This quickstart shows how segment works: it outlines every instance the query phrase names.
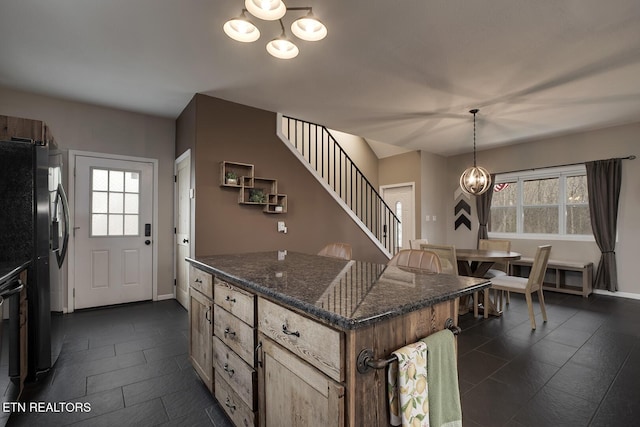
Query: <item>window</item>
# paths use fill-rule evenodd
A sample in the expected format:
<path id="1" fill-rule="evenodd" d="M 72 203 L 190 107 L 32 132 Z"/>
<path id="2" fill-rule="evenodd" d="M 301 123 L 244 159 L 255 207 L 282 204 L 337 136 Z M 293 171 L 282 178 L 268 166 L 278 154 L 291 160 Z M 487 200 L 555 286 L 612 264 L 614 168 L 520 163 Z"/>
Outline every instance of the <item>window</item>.
<path id="1" fill-rule="evenodd" d="M 91 175 L 91 237 L 114 236 L 139 236 L 139 172 L 135 171 L 109 170 L 93 168 Z"/>
<path id="2" fill-rule="evenodd" d="M 493 193 L 489 231 L 493 235 L 510 235 L 538 237 L 542 235 L 549 236 L 592 236 L 587 190 L 586 173 L 584 166 L 563 167 L 496 175 Z"/>
<path id="3" fill-rule="evenodd" d="M 397 248 L 401 248 L 402 246 L 402 203 L 398 200 L 395 205 L 396 213 L 395 211 L 396 216 L 398 219 L 398 225 L 397 240 L 396 244 Z"/>

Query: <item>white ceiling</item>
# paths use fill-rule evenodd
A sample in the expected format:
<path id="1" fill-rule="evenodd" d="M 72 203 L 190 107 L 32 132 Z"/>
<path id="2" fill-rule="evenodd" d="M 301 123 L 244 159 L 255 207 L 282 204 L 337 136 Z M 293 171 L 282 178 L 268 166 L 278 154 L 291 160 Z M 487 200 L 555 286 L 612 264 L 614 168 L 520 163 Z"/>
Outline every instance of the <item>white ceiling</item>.
<path id="1" fill-rule="evenodd" d="M 274 59 L 264 50 L 266 42 L 280 34 L 279 23 L 253 19 L 263 35 L 257 43 L 244 44 L 231 40 L 222 32 L 224 21 L 241 13 L 243 0 L 0 0 L 0 86 L 173 118 L 177 117 L 195 92 L 290 115 L 380 142 L 447 155 L 470 151 L 472 144 L 472 115 L 467 111 L 478 106 L 478 149 L 538 138 L 640 121 L 640 1 L 634 0 L 284 0 L 289 7 L 313 6 L 314 14 L 325 23 L 330 34 L 321 42 L 299 42 L 300 56 L 288 61 Z M 301 13 L 291 11 L 284 18 L 286 28 Z"/>

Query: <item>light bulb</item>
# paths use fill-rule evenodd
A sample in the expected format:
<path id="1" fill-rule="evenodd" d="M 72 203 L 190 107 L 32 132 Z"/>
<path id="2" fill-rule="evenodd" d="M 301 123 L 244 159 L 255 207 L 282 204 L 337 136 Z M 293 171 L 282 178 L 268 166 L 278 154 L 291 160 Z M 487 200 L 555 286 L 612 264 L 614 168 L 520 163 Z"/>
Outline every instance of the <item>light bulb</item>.
<path id="1" fill-rule="evenodd" d="M 285 15 L 287 9 L 282 0 L 245 0 L 245 7 L 251 14 L 258 18 L 265 20 L 277 20 L 281 18 Z"/>
<path id="2" fill-rule="evenodd" d="M 267 44 L 266 48 L 269 54 L 277 58 L 282 59 L 291 59 L 297 56 L 299 52 L 298 47 L 294 43 L 282 36 L 281 37 L 274 39 Z"/>
<path id="3" fill-rule="evenodd" d="M 291 27 L 292 33 L 301 39 L 308 41 L 317 41 L 326 37 L 327 33 L 327 29 L 323 23 L 321 22 L 310 13 L 306 16 L 298 19 L 292 23 Z"/>
<path id="4" fill-rule="evenodd" d="M 243 13 L 240 17 L 234 18 L 226 22 L 223 27 L 224 32 L 231 38 L 237 41 L 244 42 L 254 42 L 260 37 L 260 33 L 257 27 L 246 18 Z"/>

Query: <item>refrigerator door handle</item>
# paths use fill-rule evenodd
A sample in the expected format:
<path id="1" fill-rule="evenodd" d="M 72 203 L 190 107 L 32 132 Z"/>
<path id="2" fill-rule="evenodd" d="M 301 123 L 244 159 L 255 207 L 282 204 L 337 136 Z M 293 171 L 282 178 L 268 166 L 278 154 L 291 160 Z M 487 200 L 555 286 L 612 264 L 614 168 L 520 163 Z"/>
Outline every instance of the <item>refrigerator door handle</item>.
<path id="1" fill-rule="evenodd" d="M 63 186 L 59 183 L 57 190 L 57 197 L 61 202 L 63 219 L 64 227 L 64 233 L 62 245 L 61 249 L 56 253 L 57 262 L 59 267 L 61 268 L 65 258 L 67 252 L 69 236 L 69 211 L 67 198 Z"/>

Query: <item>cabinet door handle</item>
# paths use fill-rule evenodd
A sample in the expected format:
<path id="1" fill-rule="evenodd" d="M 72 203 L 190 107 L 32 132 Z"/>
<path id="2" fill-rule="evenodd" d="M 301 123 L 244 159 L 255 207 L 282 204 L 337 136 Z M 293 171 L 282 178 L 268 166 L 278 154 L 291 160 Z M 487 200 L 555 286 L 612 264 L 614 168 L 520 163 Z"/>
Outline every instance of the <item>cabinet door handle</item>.
<path id="1" fill-rule="evenodd" d="M 227 337 L 227 335 L 231 335 L 231 336 L 235 337 L 236 333 L 236 332 L 231 331 L 229 327 L 226 327 L 224 331 L 224 336 Z"/>
<path id="2" fill-rule="evenodd" d="M 262 342 L 260 341 L 256 347 L 255 350 L 256 357 L 258 366 L 262 367 L 262 359 L 261 357 L 262 353 L 263 352 L 259 351 L 262 346 Z"/>
<path id="3" fill-rule="evenodd" d="M 225 406 L 230 409 L 231 412 L 234 412 L 236 410 L 236 406 L 232 404 L 228 396 L 225 402 Z"/>
<path id="4" fill-rule="evenodd" d="M 225 363 L 223 367 L 224 371 L 226 371 L 228 373 L 229 377 L 231 377 L 233 376 L 235 372 L 234 369 L 230 368 L 229 367 L 228 363 Z"/>
<path id="5" fill-rule="evenodd" d="M 193 281 L 195 281 L 195 283 L 203 283 L 201 279 L 199 278 L 197 278 Z"/>
<path id="6" fill-rule="evenodd" d="M 231 297 L 232 296 L 227 295 L 225 299 L 225 300 L 229 302 L 234 303 L 236 302 L 236 299 Z"/>
<path id="7" fill-rule="evenodd" d="M 205 313 L 205 318 L 209 323 L 210 325 L 211 323 L 210 313 L 211 311 L 211 307 L 208 307 L 207 311 Z"/>
<path id="8" fill-rule="evenodd" d="M 282 327 L 282 332 L 286 334 L 287 335 L 292 335 L 298 337 L 300 337 L 300 335 L 299 331 L 291 331 L 287 328 L 286 324 L 283 324 Z"/>

